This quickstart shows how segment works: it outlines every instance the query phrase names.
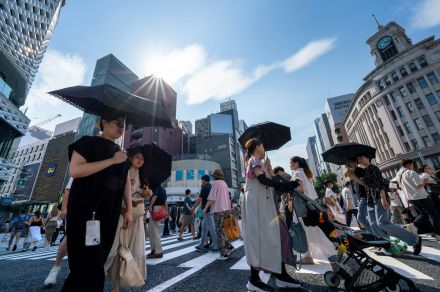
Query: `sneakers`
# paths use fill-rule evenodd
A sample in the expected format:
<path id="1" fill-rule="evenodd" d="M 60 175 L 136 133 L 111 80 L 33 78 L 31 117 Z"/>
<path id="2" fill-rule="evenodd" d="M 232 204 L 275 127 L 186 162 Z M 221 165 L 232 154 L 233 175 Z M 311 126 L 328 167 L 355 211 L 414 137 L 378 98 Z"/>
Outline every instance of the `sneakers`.
<path id="1" fill-rule="evenodd" d="M 32 251 L 36 251 L 37 247 L 38 246 L 34 246 L 32 249 Z M 48 250 L 46 246 L 45 249 L 46 250 Z"/>
<path id="2" fill-rule="evenodd" d="M 276 286 L 279 288 L 300 288 L 302 285 L 302 283 L 292 278 L 283 277 L 282 279 L 276 278 L 275 279 Z"/>
<path id="3" fill-rule="evenodd" d="M 253 281 L 249 280 L 246 286 L 248 291 L 257 292 L 274 291 L 274 289 L 270 286 L 266 284 L 260 280 L 256 281 Z"/>
<path id="4" fill-rule="evenodd" d="M 419 235 L 418 237 L 418 241 L 414 247 L 413 246 L 414 250 L 413 254 L 415 255 L 419 255 L 422 249 L 422 239 Z"/>
<path id="5" fill-rule="evenodd" d="M 225 254 L 220 254 L 220 257 L 219 255 L 218 260 L 228 260 L 229 259 L 229 255 Z"/>
<path id="6" fill-rule="evenodd" d="M 208 251 L 208 249 L 204 247 L 202 247 L 198 245 L 196 246 L 195 247 L 196 251 L 200 252 L 204 252 Z"/>
<path id="7" fill-rule="evenodd" d="M 209 247 L 209 252 L 213 252 L 213 253 L 221 251 L 220 250 L 220 248 Z"/>
<path id="8" fill-rule="evenodd" d="M 17 249 L 17 245 L 14 245 L 12 251 L 15 251 Z"/>
<path id="9" fill-rule="evenodd" d="M 61 267 L 58 267 L 54 266 L 51 270 L 47 278 L 45 279 L 44 284 L 46 287 L 50 287 L 55 285 L 56 284 L 57 276 L 59 272 Z"/>
<path id="10" fill-rule="evenodd" d="M 179 241 L 183 241 L 184 240 L 183 237 L 178 237 L 177 241 L 178 240 Z"/>

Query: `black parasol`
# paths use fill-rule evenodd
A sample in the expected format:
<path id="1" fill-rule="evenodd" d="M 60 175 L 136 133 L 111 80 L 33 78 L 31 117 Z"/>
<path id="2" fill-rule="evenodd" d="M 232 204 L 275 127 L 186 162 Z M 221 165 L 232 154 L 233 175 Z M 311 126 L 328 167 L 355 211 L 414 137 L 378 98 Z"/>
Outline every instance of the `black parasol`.
<path id="1" fill-rule="evenodd" d="M 249 139 L 253 138 L 257 138 L 263 142 L 264 147 L 266 151 L 276 150 L 291 140 L 290 128 L 286 126 L 272 122 L 263 122 L 265 123 L 256 124 L 251 126 L 240 136 L 239 141 L 242 147 L 244 148 L 245 144 Z"/>
<path id="2" fill-rule="evenodd" d="M 321 154 L 325 162 L 327 162 L 339 165 L 344 165 L 349 158 L 355 158 L 362 155 L 366 156 L 370 158 L 375 158 L 376 149 L 370 146 L 354 142 L 350 142 L 346 143 L 337 144 L 328 150 Z"/>
<path id="3" fill-rule="evenodd" d="M 173 127 L 173 122 L 164 109 L 161 104 L 151 100 L 143 98 L 108 84 L 94 86 L 77 86 L 65 88 L 49 92 L 52 95 L 76 107 L 85 112 L 99 116 L 117 113 L 121 113 L 125 115 L 127 124 L 131 124 L 142 127 L 150 126 L 163 127 Z"/>

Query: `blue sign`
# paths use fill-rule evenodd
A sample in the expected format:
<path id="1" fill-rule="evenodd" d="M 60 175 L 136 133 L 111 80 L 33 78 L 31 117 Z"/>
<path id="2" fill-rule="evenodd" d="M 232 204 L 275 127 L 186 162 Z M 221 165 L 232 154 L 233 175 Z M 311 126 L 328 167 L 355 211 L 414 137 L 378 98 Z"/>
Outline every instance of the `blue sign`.
<path id="1" fill-rule="evenodd" d="M 176 173 L 176 181 L 180 181 L 183 180 L 183 170 L 177 170 Z"/>
<path id="2" fill-rule="evenodd" d="M 48 167 L 46 174 L 46 176 L 53 176 L 55 175 L 56 167 L 57 169 L 57 164 L 49 164 Z"/>
<path id="3" fill-rule="evenodd" d="M 206 171 L 204 170 L 198 170 L 198 179 L 201 179 L 203 175 L 204 176 L 206 173 Z"/>
<path id="4" fill-rule="evenodd" d="M 2 200 L 2 205 L 7 206 L 7 205 L 11 205 L 11 204 L 14 200 L 14 198 L 12 197 L 4 197 Z"/>
<path id="5" fill-rule="evenodd" d="M 194 174 L 195 174 L 194 170 L 186 170 L 187 176 L 187 180 L 194 180 Z"/>

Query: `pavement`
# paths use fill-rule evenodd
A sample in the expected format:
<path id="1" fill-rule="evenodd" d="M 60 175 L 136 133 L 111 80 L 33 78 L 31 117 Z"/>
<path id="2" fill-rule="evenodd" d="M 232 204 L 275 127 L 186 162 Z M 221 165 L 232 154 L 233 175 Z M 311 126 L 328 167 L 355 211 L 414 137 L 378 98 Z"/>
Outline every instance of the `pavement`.
<path id="1" fill-rule="evenodd" d="M 165 256 L 161 259 L 147 259 L 147 268 L 148 278 L 144 287 L 133 289 L 124 289 L 124 291 L 214 291 L 218 292 L 227 291 L 247 291 L 245 287 L 250 273 L 244 254 L 243 242 L 239 240 L 232 242 L 236 249 L 227 261 L 218 260 L 218 253 L 204 253 L 196 252 L 194 248 L 198 241 L 192 240 L 190 235 L 186 233 L 184 241 L 177 241 L 177 233 L 161 239 Z M 57 285 L 49 289 L 44 287 L 43 282 L 52 266 L 55 259 L 57 247 L 50 247 L 48 251 L 40 248 L 35 251 L 17 252 L 7 252 L 3 241 L 0 245 L 0 291 L 27 291 L 60 291 L 64 280 L 67 276 L 68 270 L 67 256 L 63 261 L 62 269 L 59 275 Z M 413 279 L 421 291 L 440 291 L 440 245 L 429 236 L 424 236 L 423 249 L 421 255 L 413 256 L 410 250 L 401 257 L 396 258 L 375 254 L 373 250 L 369 250 L 371 256 L 392 268 L 399 273 Z M 327 287 L 323 279 L 323 274 L 331 269 L 327 259 L 319 259 L 315 265 L 303 266 L 302 270 L 294 274 L 296 278 L 305 283 L 304 288 L 287 290 L 282 289 L 278 291 L 338 291 Z M 150 253 L 150 246 L 148 240 L 145 247 L 146 253 Z M 261 273 L 262 279 L 268 278 L 268 274 Z M 106 284 L 105 292 L 111 290 L 110 285 Z M 294 273 L 293 268 L 288 271 Z M 343 287 L 342 283 L 339 288 Z"/>

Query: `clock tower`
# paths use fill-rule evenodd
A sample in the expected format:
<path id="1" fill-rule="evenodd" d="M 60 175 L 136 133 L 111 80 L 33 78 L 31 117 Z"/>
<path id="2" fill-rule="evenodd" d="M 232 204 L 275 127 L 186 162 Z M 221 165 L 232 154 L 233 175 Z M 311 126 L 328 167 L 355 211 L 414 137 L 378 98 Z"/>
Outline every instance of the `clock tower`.
<path id="1" fill-rule="evenodd" d="M 405 30 L 401 26 L 394 22 L 390 22 L 385 26 L 378 25 L 376 33 L 367 40 L 367 44 L 369 45 L 371 50 L 371 54 L 374 59 L 376 67 L 391 59 L 399 53 L 412 45 L 411 39 L 406 35 Z"/>

